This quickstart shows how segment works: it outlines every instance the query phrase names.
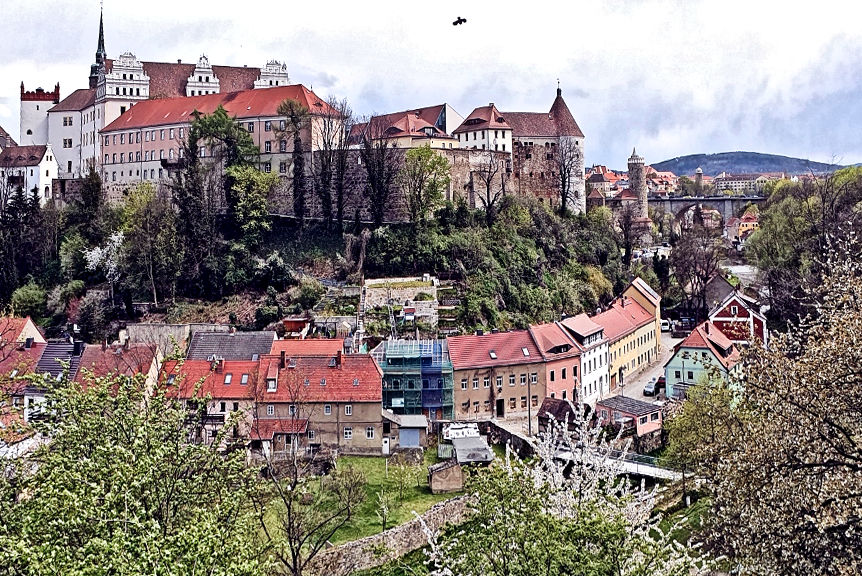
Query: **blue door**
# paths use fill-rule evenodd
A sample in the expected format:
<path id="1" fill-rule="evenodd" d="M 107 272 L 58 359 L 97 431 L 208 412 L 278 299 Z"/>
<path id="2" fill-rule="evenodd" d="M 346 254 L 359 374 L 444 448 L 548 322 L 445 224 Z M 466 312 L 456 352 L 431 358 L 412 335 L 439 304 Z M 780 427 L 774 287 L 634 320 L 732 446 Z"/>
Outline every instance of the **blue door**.
<path id="1" fill-rule="evenodd" d="M 401 429 L 399 433 L 399 443 L 401 447 L 420 447 L 420 429 Z"/>

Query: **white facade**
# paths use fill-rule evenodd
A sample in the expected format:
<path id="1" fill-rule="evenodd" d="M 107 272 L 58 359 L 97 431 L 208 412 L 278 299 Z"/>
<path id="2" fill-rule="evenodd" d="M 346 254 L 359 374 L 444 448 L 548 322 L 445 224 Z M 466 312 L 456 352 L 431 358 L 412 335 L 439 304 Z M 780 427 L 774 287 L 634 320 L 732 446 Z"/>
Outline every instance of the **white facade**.
<path id="1" fill-rule="evenodd" d="M 202 54 L 191 76 L 187 78 L 186 91 L 186 96 L 198 96 L 219 93 L 220 91 L 219 80 L 215 74 L 206 56 Z"/>
<path id="2" fill-rule="evenodd" d="M 609 394 L 610 388 L 609 365 L 609 350 L 608 343 L 601 332 L 587 337 L 584 341 L 585 350 L 581 355 L 581 401 L 594 406 L 597 401 Z"/>
<path id="3" fill-rule="evenodd" d="M 267 88 L 275 86 L 282 86 L 291 84 L 289 78 L 287 71 L 286 64 L 280 62 L 276 60 L 271 60 L 262 68 L 259 79 L 254 82 L 254 89 Z"/>
<path id="4" fill-rule="evenodd" d="M 511 153 L 512 149 L 512 131 L 509 129 L 480 129 L 476 130 L 468 130 L 461 132 L 456 135 L 458 139 L 460 148 L 467 148 L 507 152 Z"/>
<path id="5" fill-rule="evenodd" d="M 43 205 L 52 198 L 52 190 L 53 182 L 58 176 L 57 162 L 49 143 L 45 148 L 44 154 L 30 163 L 20 164 L 10 167 L 0 167 L 0 177 L 3 181 L 16 180 L 20 179 L 23 183 L 23 189 L 29 193 L 32 189 L 37 189 L 40 205 Z M 8 148 L 6 153 L 16 150 L 16 148 Z"/>

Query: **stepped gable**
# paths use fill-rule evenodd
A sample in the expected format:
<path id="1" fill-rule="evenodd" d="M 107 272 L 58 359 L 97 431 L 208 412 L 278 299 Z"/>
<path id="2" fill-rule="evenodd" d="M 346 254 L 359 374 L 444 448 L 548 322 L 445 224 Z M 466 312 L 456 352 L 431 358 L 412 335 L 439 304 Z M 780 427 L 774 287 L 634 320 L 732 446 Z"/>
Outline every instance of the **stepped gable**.
<path id="1" fill-rule="evenodd" d="M 254 360 L 270 353 L 275 339 L 275 331 L 257 331 L 255 332 L 236 332 L 230 333 L 198 332 L 193 335 L 189 347 L 187 358 L 191 360 L 207 360 L 215 356 L 227 360 Z"/>
<path id="2" fill-rule="evenodd" d="M 149 92 L 152 99 L 185 97 L 188 78 L 193 75 L 197 64 L 191 63 L 141 62 L 145 74 L 150 77 Z M 259 77 L 261 73 L 259 68 L 224 66 L 213 65 L 212 69 L 219 82 L 219 89 L 221 93 L 235 92 L 254 89 L 254 83 Z M 106 74 L 112 71 L 113 59 L 106 59 L 105 64 Z"/>
<path id="3" fill-rule="evenodd" d="M 5 169 L 12 168 L 19 168 L 31 166 L 38 164 L 45 155 L 47 149 L 47 145 L 29 145 L 27 146 L 18 146 L 3 149 L 0 153 L 0 167 Z"/>
<path id="4" fill-rule="evenodd" d="M 49 112 L 74 111 L 80 111 L 94 105 L 96 90 L 88 88 L 89 89 L 80 89 L 75 91 L 49 110 Z"/>
<path id="5" fill-rule="evenodd" d="M 105 132 L 152 127 L 162 125 L 190 123 L 194 113 L 211 114 L 221 105 L 230 116 L 238 119 L 266 117 L 278 117 L 278 107 L 286 99 L 297 101 L 314 114 L 334 112 L 328 104 L 311 91 L 302 85 L 290 85 L 261 89 L 246 90 L 241 92 L 220 93 L 198 96 L 148 100 L 140 101 L 102 130 Z"/>
<path id="6" fill-rule="evenodd" d="M 69 374 L 71 378 L 77 373 L 81 359 L 81 354 L 74 355 L 75 345 L 84 347 L 84 343 L 78 343 L 74 344 L 63 341 L 64 342 L 48 342 L 36 365 L 36 373 L 44 373 L 55 379 L 60 377 L 64 370 L 61 361 L 69 363 Z"/>

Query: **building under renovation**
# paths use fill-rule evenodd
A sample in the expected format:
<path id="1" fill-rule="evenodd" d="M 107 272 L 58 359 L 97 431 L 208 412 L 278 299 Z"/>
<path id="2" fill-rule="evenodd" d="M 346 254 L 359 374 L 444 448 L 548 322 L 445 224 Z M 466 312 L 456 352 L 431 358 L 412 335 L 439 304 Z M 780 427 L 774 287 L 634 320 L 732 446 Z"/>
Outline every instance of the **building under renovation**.
<path id="1" fill-rule="evenodd" d="M 449 354 L 447 342 L 443 340 L 389 340 L 381 343 L 372 352 L 383 372 L 383 408 L 392 410 L 395 414 L 424 414 L 430 420 L 451 420 L 453 416 L 453 369 Z"/>

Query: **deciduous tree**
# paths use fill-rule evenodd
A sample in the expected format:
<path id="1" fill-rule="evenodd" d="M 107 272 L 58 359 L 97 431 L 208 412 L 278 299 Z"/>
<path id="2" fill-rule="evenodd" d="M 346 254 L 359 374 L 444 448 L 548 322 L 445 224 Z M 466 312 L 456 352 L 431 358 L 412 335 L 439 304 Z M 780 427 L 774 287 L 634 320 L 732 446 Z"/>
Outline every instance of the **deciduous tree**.
<path id="1" fill-rule="evenodd" d="M 374 226 L 380 227 L 389 208 L 396 181 L 403 159 L 402 151 L 396 148 L 389 135 L 387 128 L 381 118 L 372 116 L 358 128 L 358 137 L 360 145 L 360 158 L 366 172 L 365 193 Z"/>
<path id="2" fill-rule="evenodd" d="M 449 182 L 449 162 L 444 156 L 437 154 L 428 145 L 408 150 L 398 179 L 405 194 L 411 222 L 415 224 L 421 224 L 425 219 L 443 200 L 443 192 L 447 189 Z"/>

